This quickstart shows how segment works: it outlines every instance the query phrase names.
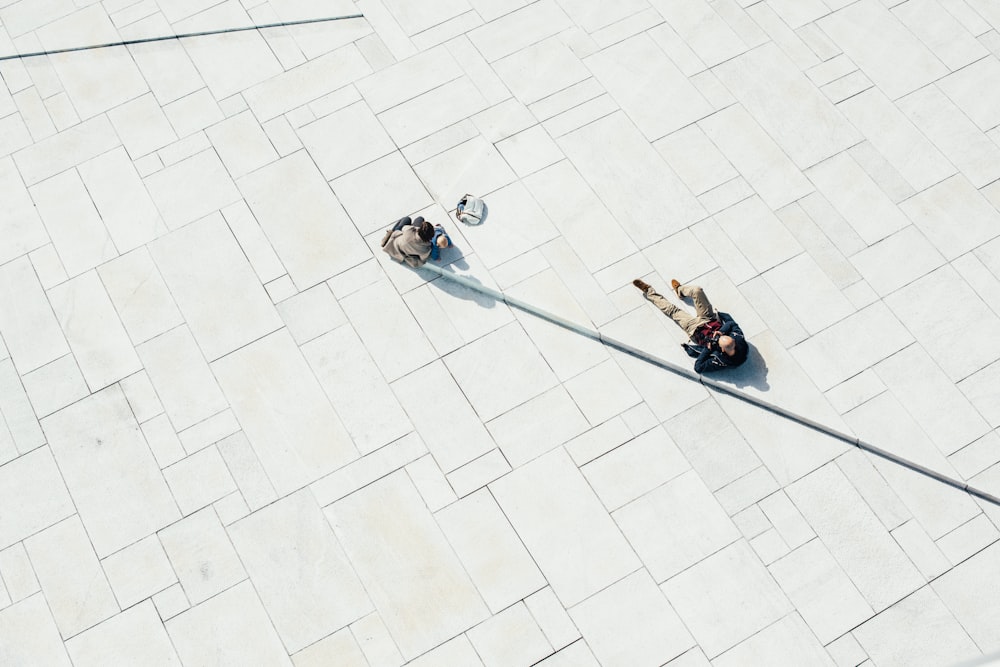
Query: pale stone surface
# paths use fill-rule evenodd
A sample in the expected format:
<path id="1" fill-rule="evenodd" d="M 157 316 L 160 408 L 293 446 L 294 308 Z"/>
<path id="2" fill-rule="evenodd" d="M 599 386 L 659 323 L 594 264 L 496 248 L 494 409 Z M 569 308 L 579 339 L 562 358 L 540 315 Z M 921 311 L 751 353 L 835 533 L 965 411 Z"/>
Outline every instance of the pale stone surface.
<path id="1" fill-rule="evenodd" d="M 220 214 L 214 214 L 152 243 L 152 255 L 181 311 L 210 362 L 280 327 L 282 322 L 261 288 L 249 290 L 242 287 L 248 282 L 256 282 L 250 266 Z"/>
<path id="2" fill-rule="evenodd" d="M 791 604 L 747 544 L 741 540 L 719 551 L 664 583 L 662 587 L 666 596 L 708 656 L 717 656 L 733 646 L 766 627 L 792 609 Z M 734 615 L 724 613 L 724 609 L 732 606 L 742 608 L 745 613 Z"/>
<path id="3" fill-rule="evenodd" d="M 216 666 L 265 662 L 269 664 L 288 666 L 292 665 L 251 584 L 244 582 L 172 618 L 164 624 L 183 665 L 192 662 Z"/>
<path id="4" fill-rule="evenodd" d="M 195 605 L 216 596 L 246 578 L 244 567 L 213 508 L 208 507 L 177 522 L 160 531 L 159 537 L 176 573 L 187 599 Z"/>
<path id="5" fill-rule="evenodd" d="M 119 661 L 154 666 L 177 666 L 181 664 L 151 601 L 147 601 L 125 611 L 106 622 L 69 640 L 66 645 L 74 665 L 98 667 Z"/>
<path id="6" fill-rule="evenodd" d="M 279 494 L 283 495 L 315 480 L 357 457 L 357 451 L 348 434 L 302 355 L 287 333 L 279 331 L 215 362 L 213 368 L 264 468 Z M 273 369 L 266 378 L 259 373 L 260 367 Z"/>
<path id="7" fill-rule="evenodd" d="M 0 548 L 5 548 L 73 514 L 73 505 L 50 450 L 46 448 L 39 448 L 0 467 L 0 502 L 7 509 L 0 518 Z"/>
<path id="8" fill-rule="evenodd" d="M 118 613 L 119 608 L 79 517 L 71 517 L 27 539 L 25 546 L 59 631 L 64 638 L 69 638 Z"/>
<path id="9" fill-rule="evenodd" d="M 232 525 L 228 532 L 284 644 L 291 654 L 372 610 L 367 596 L 324 516 L 309 493 L 302 490 Z M 321 570 L 312 565 L 318 562 L 325 564 Z"/>
<path id="10" fill-rule="evenodd" d="M 8 638 L 16 638 L 16 641 L 4 641 L 0 648 L 0 657 L 5 662 L 11 664 L 28 664 L 40 662 L 58 667 L 68 667 L 71 663 L 43 594 L 37 594 L 0 611 L 0 634 Z"/>
<path id="11" fill-rule="evenodd" d="M 682 475 L 615 512 L 614 518 L 646 564 L 656 581 L 663 582 L 738 539 L 739 533 L 719 504 L 694 473 L 690 472 Z"/>
<path id="12" fill-rule="evenodd" d="M 695 642 L 675 612 L 670 606 L 647 572 L 640 570 L 572 608 L 571 615 L 598 659 L 605 665 L 641 665 L 658 666 L 682 653 Z"/>
<path id="13" fill-rule="evenodd" d="M 0 0 L 3 53 L 361 12 L 358 18 L 4 62 L 0 98 L 0 628 L 4 664 L 263 664 L 467 667 L 476 665 L 735 664 L 798 662 L 837 665 L 961 662 L 1000 647 L 993 613 L 998 508 L 961 492 L 963 482 L 1000 495 L 1000 359 L 982 336 L 1000 325 L 1000 96 L 1000 12 L 992 0 L 430 0 L 245 1 Z M 517 299 L 690 370 L 683 334 L 629 283 L 638 277 L 667 293 L 671 278 L 704 286 L 715 304 L 736 318 L 752 345 L 749 363 L 699 383 L 520 310 Z M 407 214 L 445 225 L 456 247 L 415 272 L 397 264 L 377 247 L 387 225 Z M 956 489 L 850 446 L 855 436 L 956 478 Z M 727 395 L 734 390 L 838 429 L 845 443 Z M 483 196 L 491 213 L 481 226 L 460 225 L 451 208 L 465 192 Z M 510 303 L 480 294 L 448 277 L 503 291 Z"/>
<path id="14" fill-rule="evenodd" d="M 491 488 L 499 503 L 564 605 L 571 606 L 635 569 L 639 564 L 634 552 L 564 451 L 557 450 L 527 464 L 496 482 Z"/>
<path id="15" fill-rule="evenodd" d="M 832 465 L 828 465 L 788 487 L 789 496 L 806 518 L 868 602 L 877 612 L 885 609 L 923 585 L 923 578 L 866 505 L 858 493 L 839 469 Z"/>
<path id="16" fill-rule="evenodd" d="M 873 610 L 828 550 L 819 539 L 813 539 L 770 565 L 768 569 L 794 605 L 804 621 L 821 642 L 828 643 L 875 614 Z"/>
<path id="17" fill-rule="evenodd" d="M 430 514 L 421 504 L 417 492 L 403 473 L 395 473 L 326 508 L 327 517 L 372 600 L 404 655 L 410 659 L 437 645 L 457 632 L 489 616 L 488 610 Z"/>
<path id="18" fill-rule="evenodd" d="M 957 655 L 975 655 L 976 648 L 968 634 L 930 586 L 926 586 L 853 631 L 854 635 L 870 657 L 879 663 L 888 664 L 933 665 L 946 661 Z"/>
<path id="19" fill-rule="evenodd" d="M 45 419 L 43 425 L 57 461 L 99 557 L 107 555 L 167 525 L 178 518 L 178 511 L 155 462 L 141 435 L 124 395 L 117 386 L 113 385 Z"/>

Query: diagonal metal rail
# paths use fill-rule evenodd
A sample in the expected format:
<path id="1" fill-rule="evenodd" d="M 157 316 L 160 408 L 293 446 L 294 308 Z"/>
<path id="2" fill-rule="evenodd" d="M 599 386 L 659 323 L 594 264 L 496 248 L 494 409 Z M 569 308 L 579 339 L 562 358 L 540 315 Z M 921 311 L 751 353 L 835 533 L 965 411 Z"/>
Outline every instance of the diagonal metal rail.
<path id="1" fill-rule="evenodd" d="M 352 14 L 348 15 L 298 20 L 204 31 L 126 40 L 93 45 L 87 45 L 19 54 L 0 56 L 0 61 L 14 60 L 66 53 L 157 42 L 231 33 L 328 22 L 359 18 L 363 18 L 363 14 Z"/>
<path id="2" fill-rule="evenodd" d="M 747 394 L 721 382 L 698 374 L 691 370 L 655 356 L 625 343 L 609 337 L 594 329 L 588 328 L 471 280 L 426 263 L 423 267 L 449 280 L 573 332 L 601 343 L 609 347 L 714 390 L 763 409 L 781 417 L 833 438 L 966 493 L 1000 508 L 1000 498 L 956 478 L 949 476 L 866 442 L 854 436 L 837 430 L 752 395 Z"/>

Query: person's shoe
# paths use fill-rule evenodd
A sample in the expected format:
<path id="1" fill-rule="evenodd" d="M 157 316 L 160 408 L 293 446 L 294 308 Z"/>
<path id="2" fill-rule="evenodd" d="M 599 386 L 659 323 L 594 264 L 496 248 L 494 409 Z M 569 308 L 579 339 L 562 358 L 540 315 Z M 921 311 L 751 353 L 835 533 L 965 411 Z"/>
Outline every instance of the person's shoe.
<path id="1" fill-rule="evenodd" d="M 647 283 L 638 278 L 633 280 L 633 285 L 642 291 L 645 292 L 649 290 L 651 286 Z"/>
<path id="2" fill-rule="evenodd" d="M 675 279 L 671 279 L 671 287 L 675 293 L 679 296 L 679 289 L 681 285 L 681 283 Z"/>

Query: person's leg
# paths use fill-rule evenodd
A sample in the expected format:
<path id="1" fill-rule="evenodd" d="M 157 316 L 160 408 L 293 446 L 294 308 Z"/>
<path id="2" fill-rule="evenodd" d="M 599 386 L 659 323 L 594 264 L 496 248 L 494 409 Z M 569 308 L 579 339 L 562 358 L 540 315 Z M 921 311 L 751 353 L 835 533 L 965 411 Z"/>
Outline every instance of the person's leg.
<path id="1" fill-rule="evenodd" d="M 650 287 L 645 293 L 645 297 L 666 315 L 672 319 L 676 324 L 690 336 L 692 336 L 697 328 L 699 319 L 691 316 Z"/>
<path id="2" fill-rule="evenodd" d="M 393 226 L 391 231 L 399 231 L 405 226 L 412 224 L 412 219 L 408 216 L 406 216 L 397 221 Z"/>
<path id="3" fill-rule="evenodd" d="M 701 287 L 693 285 L 681 285 L 677 291 L 679 296 L 692 298 L 696 313 L 696 318 L 706 320 L 713 319 L 716 315 L 713 307 Z"/>

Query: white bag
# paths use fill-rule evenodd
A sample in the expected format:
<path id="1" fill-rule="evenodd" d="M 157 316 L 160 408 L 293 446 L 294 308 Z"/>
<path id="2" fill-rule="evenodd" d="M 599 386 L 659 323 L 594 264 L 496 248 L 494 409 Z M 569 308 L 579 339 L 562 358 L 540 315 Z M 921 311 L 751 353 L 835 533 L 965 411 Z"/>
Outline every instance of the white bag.
<path id="1" fill-rule="evenodd" d="M 486 207 L 484 202 L 479 198 L 467 193 L 458 203 L 456 213 L 456 218 L 463 223 L 470 225 L 478 225 L 482 223 L 486 213 Z"/>

